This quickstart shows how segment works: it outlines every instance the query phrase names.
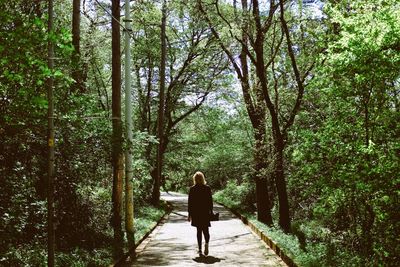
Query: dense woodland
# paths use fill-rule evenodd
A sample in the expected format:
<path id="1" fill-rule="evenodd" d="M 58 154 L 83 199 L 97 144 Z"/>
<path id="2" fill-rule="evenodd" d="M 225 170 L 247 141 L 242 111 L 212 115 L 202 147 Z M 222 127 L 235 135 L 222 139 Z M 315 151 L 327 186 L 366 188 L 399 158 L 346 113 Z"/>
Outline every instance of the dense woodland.
<path id="1" fill-rule="evenodd" d="M 0 266 L 106 266 L 128 251 L 167 209 L 160 199 L 160 191 L 188 191 L 193 173 L 198 170 L 204 172 L 216 200 L 254 218 L 281 240 L 283 246 L 300 266 L 397 266 L 400 261 L 400 190 L 400 3 L 396 0 L 261 1 L 257 0 L 141 0 L 124 2 L 119 0 L 31 0 L 0 1 Z"/>

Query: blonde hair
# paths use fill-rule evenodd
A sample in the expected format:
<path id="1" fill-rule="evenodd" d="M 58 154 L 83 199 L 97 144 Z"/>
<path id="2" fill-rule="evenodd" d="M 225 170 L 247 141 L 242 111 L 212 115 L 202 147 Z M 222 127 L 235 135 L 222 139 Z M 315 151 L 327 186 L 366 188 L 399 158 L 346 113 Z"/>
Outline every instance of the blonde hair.
<path id="1" fill-rule="evenodd" d="M 206 183 L 205 177 L 203 173 L 199 171 L 197 171 L 193 176 L 193 182 L 196 186 L 196 184 L 200 184 L 205 185 Z"/>

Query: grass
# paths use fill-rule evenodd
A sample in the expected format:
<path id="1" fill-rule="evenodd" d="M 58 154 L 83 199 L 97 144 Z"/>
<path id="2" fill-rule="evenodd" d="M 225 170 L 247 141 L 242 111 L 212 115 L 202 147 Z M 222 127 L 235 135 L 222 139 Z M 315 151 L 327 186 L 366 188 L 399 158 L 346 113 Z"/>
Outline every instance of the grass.
<path id="1" fill-rule="evenodd" d="M 276 225 L 270 227 L 258 221 L 255 213 L 247 211 L 239 203 L 241 202 L 236 199 L 242 199 L 244 188 L 229 188 L 231 189 L 217 192 L 214 196 L 214 199 L 218 202 L 240 213 L 255 225 L 280 247 L 285 253 L 288 256 L 299 266 L 315 267 L 320 266 L 324 266 L 326 252 L 327 248 L 325 243 L 320 243 L 306 244 L 305 248 L 302 248 L 300 243 L 298 237 L 292 234 L 286 234 Z"/>
<path id="2" fill-rule="evenodd" d="M 325 251 L 326 253 L 326 246 L 320 243 L 318 244 L 307 244 L 305 249 L 303 250 L 297 236 L 291 234 L 287 234 L 282 231 L 277 225 L 270 227 L 258 221 L 255 214 L 248 215 L 249 222 L 250 221 L 255 225 L 279 246 L 285 253 L 288 256 L 299 266 L 303 266 L 316 267 L 323 266 Z"/>
<path id="3" fill-rule="evenodd" d="M 156 208 L 152 206 L 146 206 L 139 209 L 135 222 L 135 226 L 136 230 L 135 235 L 135 241 L 136 243 L 140 241 L 157 223 L 160 219 L 166 212 L 167 208 L 165 204 L 162 204 L 160 208 Z"/>

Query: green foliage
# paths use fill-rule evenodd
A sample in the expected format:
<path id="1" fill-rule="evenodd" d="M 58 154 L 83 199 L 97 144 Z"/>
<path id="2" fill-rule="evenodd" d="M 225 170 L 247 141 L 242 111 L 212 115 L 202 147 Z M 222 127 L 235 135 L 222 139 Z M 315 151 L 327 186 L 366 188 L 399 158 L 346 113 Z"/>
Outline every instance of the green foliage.
<path id="1" fill-rule="evenodd" d="M 13 0 L 13 4 L 0 2 L 1 13 L 0 50 L 2 60 L 0 64 L 0 130 L 2 137 L 0 143 L 0 176 L 8 178 L 0 181 L 2 190 L 0 194 L 1 229 L 0 254 L 5 255 L 4 262 L 16 262 L 16 265 L 30 265 L 39 266 L 43 265 L 45 253 L 39 249 L 46 243 L 46 206 L 44 200 L 46 196 L 47 144 L 46 139 L 47 117 L 46 79 L 52 74 L 56 82 L 55 96 L 56 100 L 56 190 L 55 194 L 56 206 L 57 241 L 59 249 L 69 250 L 75 246 L 90 246 L 95 247 L 110 240 L 98 229 L 108 225 L 108 215 L 104 205 L 108 207 L 108 201 L 101 202 L 95 197 L 85 195 L 84 188 L 97 188 L 110 171 L 106 163 L 108 158 L 107 148 L 109 128 L 107 120 L 101 121 L 90 120 L 85 117 L 98 112 L 97 101 L 92 95 L 80 96 L 74 95 L 68 90 L 71 80 L 67 75 L 70 69 L 71 43 L 71 34 L 59 23 L 55 32 L 46 35 L 46 16 L 41 5 L 37 2 L 27 3 Z M 57 65 L 53 73 L 47 68 L 47 41 L 50 37 L 56 44 Z M 90 206 L 99 202 L 104 207 L 100 210 L 99 206 Z"/>
<path id="2" fill-rule="evenodd" d="M 321 260 L 318 256 L 318 250 L 314 251 L 315 248 L 313 246 L 312 250 L 307 249 L 307 251 L 313 251 L 310 253 L 308 253 L 301 249 L 301 245 L 296 236 L 285 233 L 277 226 L 269 227 L 264 224 L 259 222 L 254 215 L 250 215 L 249 220 L 253 223 L 272 240 L 292 259 L 300 266 L 321 266 Z M 316 253 L 312 255 L 311 253 Z"/>
<path id="3" fill-rule="evenodd" d="M 247 211 L 253 209 L 254 197 L 254 184 L 248 182 L 244 182 L 241 184 L 239 186 L 235 180 L 231 180 L 227 182 L 227 183 L 224 189 L 215 193 L 213 197 L 215 201 L 221 203 L 230 208 L 235 210 L 242 211 Z"/>
<path id="4" fill-rule="evenodd" d="M 96 267 L 112 265 L 112 252 L 110 244 L 111 239 L 107 239 L 104 247 L 94 246 L 87 248 L 76 247 L 68 252 L 59 251 L 56 256 L 56 262 L 57 266 L 74 266 L 78 267 L 89 266 Z M 21 266 L 47 266 L 47 256 L 46 247 L 40 244 L 26 244 L 16 247 L 11 247 L 5 254 L 0 257 L 0 265 Z M 136 210 L 135 217 L 135 238 L 136 242 L 140 241 L 146 233 L 148 233 L 156 224 L 165 213 L 167 208 L 163 206 L 159 208 L 155 208 L 151 206 L 142 206 Z M 109 200 L 110 194 L 102 189 L 98 188 L 85 191 L 91 193 L 92 204 L 98 209 L 104 209 L 105 205 Z M 96 234 L 108 231 L 108 236 L 113 234 L 106 229 L 99 229 L 104 218 L 99 217 L 94 226 L 97 227 Z M 95 213 L 101 217 L 101 213 L 107 213 L 98 211 Z"/>
<path id="5" fill-rule="evenodd" d="M 200 109 L 198 113 L 194 114 L 183 123 L 181 132 L 182 138 L 171 144 L 172 149 L 166 153 L 166 166 L 167 172 L 171 179 L 167 180 L 173 190 L 182 189 L 186 191 L 188 187 L 192 185 L 192 176 L 197 169 L 205 173 L 207 182 L 213 190 L 218 190 L 224 188 L 227 182 L 231 180 L 235 180 L 242 181 L 245 174 L 251 172 L 251 140 L 248 139 L 249 123 L 239 111 L 231 110 L 232 114 L 228 114 L 227 111 L 233 108 L 230 101 L 234 101 L 234 96 L 225 95 L 226 99 L 220 99 L 220 107 L 209 105 Z"/>
<path id="6" fill-rule="evenodd" d="M 44 247 L 37 245 L 22 245 L 17 247 L 11 247 L 0 259 L 0 264 L 6 266 L 4 265 L 17 266 L 38 266 L 42 267 L 47 266 L 47 253 Z"/>
<path id="7" fill-rule="evenodd" d="M 0 1 L 0 23 L 0 133 L 2 137 L 0 141 L 0 176 L 7 179 L 0 179 L 0 185 L 2 189 L 0 193 L 1 234 L 0 239 L 0 254 L 5 254 L 8 249 L 13 249 L 16 245 L 36 240 L 42 243 L 45 239 L 45 233 L 46 209 L 44 199 L 46 194 L 45 187 L 46 159 L 46 120 L 47 106 L 45 81 L 50 75 L 54 76 L 60 86 L 66 85 L 67 79 L 59 67 L 52 74 L 47 66 L 47 45 L 46 18 L 39 4 L 32 2 L 16 1 L 10 2 Z M 69 43 L 66 36 L 57 32 L 52 34 L 54 41 L 60 44 Z M 65 47 L 56 48 L 57 53 L 64 56 L 69 54 Z"/>
<path id="8" fill-rule="evenodd" d="M 399 128 L 395 121 L 399 121 L 398 102 L 398 75 L 399 54 L 398 50 L 400 25 L 397 19 L 398 8 L 393 0 L 386 3 L 378 1 L 372 5 L 354 1 L 348 7 L 349 12 L 345 12 L 338 6 L 328 6 L 327 12 L 331 20 L 340 29 L 338 34 L 332 35 L 324 65 L 318 69 L 305 98 L 305 109 L 299 117 L 298 129 L 292 134 L 292 143 L 290 155 L 292 167 L 289 187 L 295 192 L 292 196 L 292 203 L 301 208 L 301 212 L 294 212 L 306 230 L 307 242 L 320 242 L 326 246 L 325 257 L 326 264 L 330 266 L 357 265 L 367 266 L 386 265 L 390 266 L 397 262 L 399 247 L 393 236 L 399 236 L 400 224 L 395 219 L 397 211 L 393 208 L 399 205 L 397 188 L 400 181 L 397 177 L 400 170 L 398 162 Z M 309 225 L 318 226 L 319 231 L 309 231 Z"/>
<path id="9" fill-rule="evenodd" d="M 313 60 L 317 59 L 307 84 L 301 111 L 287 140 L 286 163 L 291 212 L 294 219 L 292 235 L 286 235 L 278 229 L 259 226 L 302 266 L 395 266 L 399 261 L 400 241 L 400 224 L 398 219 L 400 172 L 399 52 L 400 40 L 399 3 L 394 0 L 351 1 L 325 1 L 325 18 L 318 20 L 293 15 L 287 20 L 296 25 L 290 28 L 301 70 L 307 69 Z M 56 187 L 57 261 L 59 266 L 107 266 L 110 262 L 112 233 L 109 223 L 111 209 L 110 118 L 110 55 L 109 28 L 103 22 L 110 20 L 103 10 L 84 14 L 82 21 L 82 68 L 86 70 L 85 93 L 76 93 L 70 76 L 77 66 L 73 64 L 70 25 L 71 2 L 56 1 L 57 17 L 55 31 L 47 35 L 47 18 L 44 1 L 0 1 L 0 204 L 0 265 L 19 266 L 46 266 L 46 208 L 47 112 L 46 79 L 51 76 L 55 78 L 56 120 Z M 232 208 L 252 212 L 254 208 L 254 184 L 252 180 L 253 136 L 243 103 L 218 45 L 211 36 L 207 23 L 199 18 L 195 2 L 169 1 L 168 54 L 169 81 L 181 74 L 169 94 L 167 121 L 173 120 L 189 110 L 206 90 L 212 91 L 201 108 L 170 129 L 165 157 L 164 189 L 186 191 L 196 170 L 204 171 L 208 183 L 216 193 L 213 198 Z M 134 187 L 136 239 L 140 239 L 165 212 L 147 205 L 152 187 L 151 173 L 157 141 L 154 137 L 156 97 L 158 93 L 158 67 L 160 59 L 159 25 L 161 14 L 158 4 L 153 1 L 138 1 L 133 4 L 134 21 L 132 54 L 135 64 L 137 100 L 134 107 L 140 119 L 135 119 L 135 123 L 142 132 L 136 132 L 132 144 L 124 144 L 134 155 Z M 279 102 L 280 119 L 284 119 L 293 107 L 294 84 L 287 53 L 277 53 L 275 64 L 276 76 L 268 70 L 267 76 L 271 83 L 277 79 L 277 93 L 271 92 L 272 98 Z M 236 47 L 231 34 L 240 35 L 240 28 L 231 28 L 213 11 L 209 18 L 215 23 L 223 42 L 234 51 Z M 55 41 L 56 47 L 56 68 L 52 73 L 47 65 L 47 40 Z M 241 16 L 235 22 L 235 13 L 231 6 L 221 3 L 220 11 L 232 25 L 247 17 Z M 280 32 L 279 21 L 272 21 L 275 34 Z M 269 52 L 272 41 L 268 34 L 264 43 Z M 200 37 L 195 46 L 191 37 L 197 30 Z M 189 64 L 182 69 L 189 52 L 193 53 Z M 148 92 L 150 99 L 146 111 L 144 98 Z M 315 52 L 324 45 L 323 53 Z M 266 132 L 271 134 L 269 124 Z"/>
<path id="10" fill-rule="evenodd" d="M 87 266 L 89 267 L 93 267 L 108 266 L 112 264 L 111 254 L 110 250 L 106 249 L 93 249 L 92 251 L 88 251 L 77 248 L 69 253 L 61 253 L 57 256 L 56 261 L 58 266 L 68 267 L 66 266 L 83 267 Z"/>
<path id="11" fill-rule="evenodd" d="M 133 177 L 134 199 L 136 205 L 143 205 L 151 198 L 152 178 L 149 171 L 151 168 L 150 164 L 142 157 L 148 147 L 158 142 L 157 141 L 154 136 L 149 135 L 147 132 L 140 132 L 138 131 L 134 133 L 133 139 L 133 143 L 125 149 L 131 149 L 132 153 L 134 157 L 133 166 Z"/>
<path id="12" fill-rule="evenodd" d="M 144 235 L 150 231 L 158 222 L 163 215 L 164 215 L 166 211 L 166 207 L 164 206 L 161 208 L 157 208 L 150 206 L 143 206 L 145 207 L 140 207 L 137 211 L 135 215 L 135 241 L 138 242 L 142 239 Z"/>

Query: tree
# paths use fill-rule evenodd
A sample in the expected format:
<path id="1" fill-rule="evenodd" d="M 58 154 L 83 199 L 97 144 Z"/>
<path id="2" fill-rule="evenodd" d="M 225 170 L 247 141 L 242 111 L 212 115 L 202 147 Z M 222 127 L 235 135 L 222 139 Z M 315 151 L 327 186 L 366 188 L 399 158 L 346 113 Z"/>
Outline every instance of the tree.
<path id="1" fill-rule="evenodd" d="M 242 13 L 241 38 L 239 41 L 241 49 L 239 54 L 240 64 L 236 61 L 232 51 L 224 43 L 221 39 L 212 22 L 208 17 L 206 12 L 203 7 L 200 0 L 199 5 L 200 10 L 205 17 L 213 34 L 218 41 L 221 48 L 225 53 L 229 59 L 240 81 L 247 112 L 253 127 L 253 132 L 255 141 L 254 148 L 254 164 L 256 189 L 257 211 L 257 216 L 260 221 L 270 225 L 272 224 L 271 207 L 270 200 L 268 194 L 268 180 L 263 174 L 268 164 L 265 158 L 266 138 L 265 106 L 263 102 L 262 96 L 258 80 L 254 81 L 251 86 L 251 76 L 249 71 L 246 50 L 248 50 L 248 33 L 249 25 L 246 17 L 248 10 L 247 1 L 242 1 Z M 256 97 L 252 98 L 252 93 Z"/>
<path id="2" fill-rule="evenodd" d="M 286 185 L 284 173 L 284 167 L 283 163 L 284 159 L 283 151 L 285 146 L 285 132 L 281 131 L 277 109 L 271 99 L 268 82 L 266 68 L 269 64 L 265 64 L 264 51 L 264 44 L 266 32 L 269 30 L 272 24 L 273 15 L 277 7 L 272 0 L 270 3 L 269 15 L 262 23 L 259 8 L 259 2 L 254 0 L 252 14 L 253 12 L 254 23 L 256 28 L 255 35 L 255 39 L 250 40 L 252 41 L 255 57 L 251 57 L 256 70 L 257 76 L 260 82 L 265 102 L 269 111 L 271 122 L 274 150 L 275 165 L 274 172 L 275 182 L 277 190 L 279 203 L 279 225 L 286 231 L 290 231 L 290 225 L 289 204 L 288 202 Z M 298 100 L 300 101 L 302 93 L 300 91 Z M 287 130 L 286 125 L 282 129 Z"/>
<path id="3" fill-rule="evenodd" d="M 164 121 L 165 93 L 166 66 L 167 49 L 166 44 L 166 28 L 167 4 L 166 0 L 164 0 L 162 7 L 161 32 L 160 38 L 161 40 L 161 51 L 160 74 L 159 104 L 158 108 L 157 131 L 158 144 L 157 148 L 156 169 L 156 173 L 154 176 L 154 181 L 152 197 L 152 201 L 154 205 L 158 205 L 160 198 L 160 184 L 162 173 L 163 152 L 164 140 L 163 136 L 164 132 Z"/>
<path id="4" fill-rule="evenodd" d="M 47 201 L 48 217 L 47 221 L 48 225 L 48 266 L 55 266 L 55 247 L 54 212 L 54 170 L 55 152 L 54 148 L 55 144 L 54 116 L 53 82 L 54 84 L 52 73 L 51 73 L 48 79 L 48 115 L 48 163 L 47 182 L 48 186 L 47 190 Z M 50 37 L 54 30 L 54 13 L 53 0 L 48 0 L 48 13 L 49 17 L 48 22 L 48 34 Z M 50 71 L 53 71 L 54 65 L 54 45 L 53 40 L 49 37 L 48 46 L 48 67 Z"/>
<path id="5" fill-rule="evenodd" d="M 198 110 L 205 101 L 207 96 L 219 86 L 225 82 L 226 78 L 223 74 L 227 70 L 226 59 L 216 52 L 215 40 L 210 33 L 205 25 L 199 20 L 192 21 L 190 17 L 195 17 L 193 7 L 182 2 L 168 4 L 168 10 L 176 10 L 180 12 L 170 12 L 166 19 L 166 45 L 167 51 L 166 55 L 165 100 L 162 134 L 158 143 L 163 145 L 154 147 L 154 143 L 149 143 L 143 155 L 152 167 L 151 173 L 154 182 L 152 199 L 154 204 L 158 202 L 161 182 L 157 185 L 157 164 L 164 161 L 157 161 L 157 149 L 160 148 L 159 153 L 163 158 L 168 149 L 168 145 L 172 137 L 177 134 L 179 124 L 192 113 Z M 134 25 L 143 25 L 143 30 L 137 30 L 135 45 L 136 45 L 135 54 L 138 61 L 136 65 L 136 82 L 139 94 L 139 115 L 140 119 L 139 126 L 142 131 L 146 131 L 151 135 L 157 135 L 157 126 L 160 121 L 153 118 L 157 117 L 154 106 L 157 104 L 157 112 L 161 103 L 153 103 L 151 96 L 156 93 L 160 96 L 160 91 L 155 89 L 154 82 L 160 73 L 155 66 L 157 61 L 161 59 L 160 55 L 161 47 L 154 47 L 154 43 L 160 39 L 161 34 L 155 25 L 159 25 L 160 17 L 162 17 L 158 10 L 154 10 L 154 3 L 150 3 L 139 8 L 144 8 L 149 15 L 144 19 L 137 20 Z M 176 21 L 182 21 L 181 27 L 176 26 Z"/>
<path id="6" fill-rule="evenodd" d="M 324 35 L 320 36 L 320 41 L 326 48 L 324 53 L 320 55 L 313 79 L 305 93 L 304 107 L 295 130 L 291 156 L 291 179 L 289 187 L 299 189 L 293 200 L 306 208 L 295 212 L 295 216 L 306 224 L 311 219 L 310 225 L 315 224 L 330 230 L 330 235 L 326 237 L 327 249 L 324 259 L 332 266 L 344 261 L 349 265 L 371 266 L 382 265 L 395 265 L 397 260 L 395 254 L 399 247 L 391 236 L 396 236 L 399 231 L 394 220 L 393 207 L 399 204 L 394 189 L 399 181 L 395 179 L 399 164 L 392 162 L 398 145 L 399 128 L 395 122 L 398 118 L 399 89 L 397 81 L 399 77 L 398 69 L 399 39 L 395 33 L 399 28 L 395 2 L 375 3 L 368 5 L 361 1 L 355 1 L 351 3 L 337 2 L 327 6 L 325 10 L 327 17 Z M 307 238 L 315 240 L 321 236 L 316 235 Z"/>
<path id="7" fill-rule="evenodd" d="M 129 248 L 135 246 L 134 225 L 134 212 L 133 189 L 133 174 L 132 147 L 133 143 L 132 130 L 132 103 L 131 80 L 131 61 L 130 32 L 131 34 L 130 4 L 129 0 L 125 0 L 125 70 L 125 112 L 126 134 L 126 141 L 128 144 L 125 155 L 126 160 L 125 165 L 125 225 Z M 135 256 L 134 250 L 131 256 Z"/>
<path id="8" fill-rule="evenodd" d="M 72 77 L 75 81 L 73 87 L 73 91 L 77 91 L 83 93 L 85 89 L 84 81 L 86 74 L 86 70 L 83 68 L 81 60 L 80 43 L 80 30 L 81 14 L 81 10 L 80 6 L 81 4 L 81 0 L 73 0 L 72 24 L 72 44 L 74 48 L 74 52 L 72 58 L 74 63 L 76 67 L 72 72 Z"/>
<path id="9" fill-rule="evenodd" d="M 90 135 L 99 133 L 86 121 L 87 128 L 83 126 L 83 109 L 87 115 L 89 109 L 96 107 L 89 96 L 85 99 L 72 97 L 65 88 L 70 88 L 70 77 L 66 74 L 71 72 L 71 55 L 73 50 L 70 37 L 70 22 L 62 19 L 54 20 L 52 32 L 48 33 L 48 6 L 36 1 L 29 2 L 15 1 L 11 3 L 1 3 L 1 26 L 0 43 L 1 59 L 0 89 L 1 99 L 0 104 L 1 114 L 0 119 L 2 139 L 0 143 L 0 171 L 2 177 L 9 177 L 0 183 L 3 190 L 0 197 L 2 214 L 9 214 L 7 221 L 2 220 L 2 236 L 1 255 L 7 255 L 7 261 L 12 265 L 28 265 L 30 257 L 18 258 L 19 250 L 27 249 L 37 251 L 45 257 L 46 244 L 43 239 L 46 235 L 46 198 L 48 191 L 48 151 L 51 144 L 47 131 L 48 119 L 53 119 L 57 132 L 54 163 L 57 168 L 53 180 L 54 196 L 53 215 L 55 238 L 55 250 L 58 258 L 61 250 L 90 241 L 89 223 L 85 220 L 91 216 L 87 209 L 83 209 L 85 201 L 80 198 L 79 191 L 82 187 L 82 180 L 89 184 L 100 171 L 92 168 L 94 162 L 88 163 L 97 156 L 101 162 L 104 157 L 97 154 L 90 143 Z M 54 80 L 52 101 L 56 107 L 52 116 L 47 115 L 50 104 L 45 94 L 49 88 L 46 83 L 50 77 Z M 54 44 L 54 54 L 57 58 L 57 64 L 50 70 L 48 63 L 49 59 L 46 50 L 49 41 Z M 59 12 L 60 5 L 53 4 L 54 13 L 70 16 L 70 9 Z M 46 258 L 41 257 L 41 262 L 46 262 Z M 33 244 L 32 240 L 42 240 Z M 77 112 L 81 115 L 77 120 Z M 28 38 L 26 32 L 30 33 Z"/>
<path id="10" fill-rule="evenodd" d="M 114 231 L 114 257 L 117 258 L 122 255 L 123 251 L 122 246 L 123 246 L 122 217 L 122 199 L 123 177 L 124 168 L 122 146 L 122 132 L 121 109 L 121 70 L 120 47 L 120 0 L 113 0 L 112 3 L 112 78 L 112 125 L 113 129 L 112 140 L 112 155 L 113 177 L 113 192 L 112 197 L 113 207 L 111 223 Z"/>
<path id="11" fill-rule="evenodd" d="M 249 41 L 247 45 L 244 41 L 242 37 L 238 36 L 237 32 L 228 20 L 217 0 L 214 4 L 217 15 L 225 26 L 228 36 L 238 42 L 254 67 L 258 82 L 268 111 L 271 130 L 273 150 L 273 162 L 274 168 L 273 175 L 278 195 L 279 205 L 279 224 L 286 231 L 290 231 L 290 217 L 288 197 L 284 169 L 284 152 L 287 142 L 287 135 L 299 111 L 304 92 L 304 82 L 308 76 L 314 64 L 306 61 L 301 72 L 298 67 L 296 56 L 293 51 L 291 38 L 288 26 L 284 17 L 284 7 L 283 2 L 270 1 L 261 13 L 259 1 L 253 1 L 250 9 L 245 14 L 244 19 L 248 21 L 248 26 L 244 34 Z M 289 58 L 294 74 L 294 81 L 297 85 L 296 92 L 293 103 L 283 102 L 279 95 L 288 87 L 292 87 L 276 78 L 276 65 L 286 64 L 283 62 L 277 63 L 280 59 L 277 55 L 285 55 L 285 51 L 281 47 L 282 40 L 285 36 L 288 57 L 282 57 L 285 59 Z M 283 37 L 279 38 L 279 32 L 276 28 L 277 25 L 281 25 Z M 212 10 L 203 10 L 202 14 L 212 14 Z M 276 10 L 280 9 L 280 15 L 277 19 Z M 243 1 L 242 6 L 247 6 L 247 1 Z M 232 64 L 235 65 L 235 59 L 231 57 Z M 212 29 L 216 25 L 211 25 Z"/>
<path id="12" fill-rule="evenodd" d="M 299 71 L 295 54 L 293 50 L 293 45 L 285 17 L 285 8 L 282 0 L 275 4 L 274 1 L 270 1 L 269 15 L 262 23 L 259 7 L 259 2 L 254 0 L 253 7 L 253 16 L 256 30 L 255 37 L 250 43 L 255 44 L 252 46 L 255 56 L 251 57 L 257 73 L 261 86 L 265 102 L 269 111 L 271 122 L 274 151 L 274 159 L 275 163 L 274 174 L 279 203 L 279 223 L 283 230 L 287 232 L 290 231 L 290 220 L 289 206 L 286 182 L 284 171 L 284 151 L 287 144 L 288 132 L 293 124 L 300 108 L 304 92 L 304 82 L 315 64 L 311 61 L 308 65 L 303 66 L 304 69 L 302 73 Z M 280 21 L 283 33 L 285 37 L 287 46 L 287 51 L 295 78 L 297 86 L 296 96 L 291 108 L 289 108 L 288 114 L 280 114 L 282 104 L 278 101 L 279 93 L 276 89 L 276 81 L 274 78 L 275 97 L 275 101 L 273 102 L 267 75 L 267 66 L 273 66 L 274 58 L 265 65 L 264 54 L 264 43 L 266 34 L 271 27 L 273 15 L 276 9 L 278 9 L 278 4 L 280 11 Z M 248 53 L 250 57 L 252 53 Z"/>

